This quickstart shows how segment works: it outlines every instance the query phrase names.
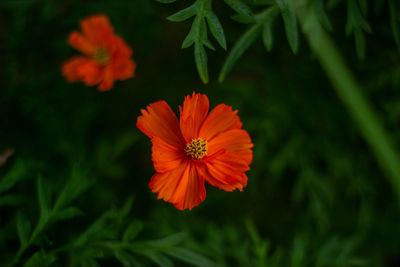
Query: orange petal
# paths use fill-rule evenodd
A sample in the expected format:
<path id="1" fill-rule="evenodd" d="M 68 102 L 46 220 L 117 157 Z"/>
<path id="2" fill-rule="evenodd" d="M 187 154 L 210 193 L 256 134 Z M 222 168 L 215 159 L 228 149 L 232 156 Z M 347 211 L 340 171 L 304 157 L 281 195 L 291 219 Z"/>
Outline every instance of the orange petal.
<path id="1" fill-rule="evenodd" d="M 182 152 L 182 150 L 170 145 L 157 137 L 153 137 L 151 141 L 153 145 L 152 148 L 152 158 L 154 165 L 155 170 L 160 173 L 168 172 L 174 169 L 185 159 L 185 155 Z"/>
<path id="2" fill-rule="evenodd" d="M 113 40 L 110 47 L 108 47 L 114 57 L 120 57 L 127 58 L 131 57 L 132 53 L 132 50 L 128 44 L 120 37 L 116 35 L 114 35 L 113 38 Z"/>
<path id="3" fill-rule="evenodd" d="M 95 85 L 99 83 L 103 80 L 103 77 L 104 73 L 103 68 L 98 65 L 92 60 L 88 60 L 87 62 L 78 66 L 77 65 L 76 71 L 77 75 L 81 81 L 82 80 L 86 85 L 91 86 Z"/>
<path id="4" fill-rule="evenodd" d="M 104 68 L 104 73 L 103 80 L 99 87 L 97 88 L 101 91 L 107 91 L 113 88 L 114 79 L 112 69 L 110 66 L 108 66 Z"/>
<path id="5" fill-rule="evenodd" d="M 75 57 L 63 64 L 62 68 L 62 72 L 65 77 L 66 77 L 67 81 L 71 82 L 75 82 L 81 80 L 80 77 L 77 72 L 78 67 L 87 63 L 91 61 L 89 58 L 83 57 Z"/>
<path id="6" fill-rule="evenodd" d="M 178 119 L 168 104 L 164 101 L 158 101 L 147 106 L 147 110 L 141 109 L 142 115 L 138 117 L 137 124 L 136 124 L 139 129 L 150 138 L 157 137 L 161 139 L 165 142 L 177 148 L 184 148 L 185 143 L 180 131 Z"/>
<path id="7" fill-rule="evenodd" d="M 73 47 L 84 54 L 88 55 L 92 55 L 94 53 L 95 47 L 94 45 L 83 36 L 77 32 L 75 31 L 70 34 L 68 42 Z"/>
<path id="8" fill-rule="evenodd" d="M 201 127 L 199 133 L 199 137 L 209 141 L 213 138 L 219 134 L 229 130 L 235 129 L 239 129 L 242 127 L 242 123 L 237 115 L 237 111 L 232 111 L 232 107 L 222 104 L 218 105 L 211 111 Z"/>
<path id="9" fill-rule="evenodd" d="M 108 19 L 105 15 L 95 15 L 85 19 L 81 21 L 81 28 L 86 38 L 92 43 L 97 46 L 101 46 L 107 44 L 112 40 L 113 32 L 113 28 L 110 23 Z"/>
<path id="10" fill-rule="evenodd" d="M 194 91 L 192 96 L 188 95 L 184 101 L 183 108 L 180 107 L 180 126 L 182 133 L 185 138 L 186 142 L 190 142 L 193 139 L 198 138 L 199 130 L 203 122 L 207 115 L 209 108 L 209 101 L 206 95 L 200 94 L 195 94 Z"/>
<path id="11" fill-rule="evenodd" d="M 239 175 L 238 173 L 234 174 L 233 173 L 234 177 L 227 176 L 226 174 L 222 172 L 222 173 L 216 169 L 213 173 L 216 177 L 213 176 L 207 168 L 205 164 L 197 164 L 196 167 L 200 176 L 209 183 L 214 186 L 226 191 L 232 191 L 236 189 L 240 189 L 240 190 L 247 185 L 247 177 L 242 171 Z"/>
<path id="12" fill-rule="evenodd" d="M 125 58 L 119 59 L 117 58 L 113 61 L 111 66 L 114 74 L 115 79 L 124 80 L 133 77 L 135 72 L 136 66 L 135 62 L 129 58 Z"/>
<path id="13" fill-rule="evenodd" d="M 247 131 L 240 129 L 233 129 L 235 130 L 230 130 L 219 135 L 208 142 L 208 154 L 211 158 L 213 154 L 218 153 L 222 150 L 225 152 L 224 155 L 227 154 L 233 157 L 241 160 L 245 162 L 249 165 L 252 161 L 253 153 L 251 149 L 253 146 L 251 139 Z"/>
<path id="14" fill-rule="evenodd" d="M 229 191 L 236 189 L 242 190 L 247 184 L 247 177 L 245 173 L 249 168 L 249 164 L 251 163 L 253 154 L 251 149 L 253 146 L 250 137 L 246 131 L 241 129 L 235 129 L 223 133 L 214 138 L 208 143 L 209 155 L 204 161 L 207 170 L 201 170 L 202 175 L 204 175 L 204 179 L 212 185 L 224 190 Z"/>
<path id="15" fill-rule="evenodd" d="M 169 172 L 163 173 L 156 173 L 151 179 L 149 186 L 153 192 L 158 193 L 158 198 L 171 203 L 178 209 L 182 210 L 187 209 L 191 209 L 196 206 L 205 199 L 206 193 L 204 185 L 204 180 L 199 176 L 195 166 L 188 161 L 186 161 L 181 164 L 179 164 L 177 168 Z"/>

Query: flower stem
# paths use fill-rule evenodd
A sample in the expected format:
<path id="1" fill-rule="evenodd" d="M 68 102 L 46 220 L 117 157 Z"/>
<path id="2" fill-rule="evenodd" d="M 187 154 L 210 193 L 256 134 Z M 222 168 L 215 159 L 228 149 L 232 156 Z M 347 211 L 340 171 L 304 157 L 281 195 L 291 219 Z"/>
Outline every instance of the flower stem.
<path id="1" fill-rule="evenodd" d="M 303 31 L 307 38 L 311 47 L 328 77 L 332 81 L 333 86 L 354 120 L 360 128 L 362 134 L 374 153 L 377 161 L 392 185 L 395 192 L 400 201 L 400 160 L 391 140 L 381 123 L 373 108 L 363 93 L 359 85 L 354 76 L 346 64 L 338 49 L 330 37 L 321 26 L 313 8 L 307 6 L 306 1 L 291 0 L 291 4 L 295 10 Z"/>

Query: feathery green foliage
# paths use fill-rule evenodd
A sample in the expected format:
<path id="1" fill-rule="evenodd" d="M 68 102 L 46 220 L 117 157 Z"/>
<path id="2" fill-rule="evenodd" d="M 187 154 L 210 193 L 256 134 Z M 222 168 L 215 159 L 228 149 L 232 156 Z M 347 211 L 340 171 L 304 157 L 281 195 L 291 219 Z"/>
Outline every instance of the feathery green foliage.
<path id="1" fill-rule="evenodd" d="M 398 0 L 223 0 L 157 0 L 113 1 L 1 0 L 0 5 L 0 77 L 0 141 L 0 266 L 292 266 L 398 266 L 400 246 L 398 224 L 400 217 L 399 201 L 398 156 L 400 140 L 400 14 Z M 154 171 L 151 159 L 151 144 L 134 125 L 141 109 L 154 101 L 165 100 L 173 107 L 181 105 L 184 96 L 195 91 L 209 95 L 211 107 L 223 102 L 238 110 L 244 129 L 248 130 L 255 146 L 247 187 L 241 192 L 226 192 L 207 186 L 207 199 L 190 211 L 179 211 L 161 200 L 147 188 Z M 112 91 L 102 92 L 79 83 L 66 83 L 59 68 L 64 61 L 77 54 L 67 43 L 68 34 L 77 28 L 82 17 L 101 13 L 108 15 L 116 32 L 133 48 L 137 71 L 134 78 L 116 83 Z"/>

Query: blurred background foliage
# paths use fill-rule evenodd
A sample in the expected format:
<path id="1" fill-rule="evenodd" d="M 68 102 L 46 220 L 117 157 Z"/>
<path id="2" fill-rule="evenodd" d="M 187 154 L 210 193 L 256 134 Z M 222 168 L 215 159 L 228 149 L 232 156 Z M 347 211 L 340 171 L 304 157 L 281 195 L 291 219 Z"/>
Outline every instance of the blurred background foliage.
<path id="1" fill-rule="evenodd" d="M 169 5 L 146 0 L 0 0 L 0 154 L 0 263 L 6 265 L 45 266 L 188 266 L 400 266 L 400 216 L 399 201 L 357 126 L 346 110 L 301 33 L 293 12 L 284 0 L 212 1 L 208 0 L 186 1 L 158 0 Z M 211 106 L 224 102 L 237 110 L 255 145 L 248 185 L 243 192 L 226 193 L 208 185 L 206 200 L 191 211 L 178 211 L 170 204 L 157 200 L 147 185 L 153 173 L 150 142 L 134 125 L 142 107 L 164 98 L 176 112 L 185 95 L 194 91 L 209 95 Z M 388 129 L 395 149 L 400 149 L 400 8 L 396 0 L 309 0 L 324 27 L 328 30 L 360 82 L 362 91 L 372 103 L 382 124 Z M 133 48 L 137 67 L 136 78 L 117 83 L 112 91 L 102 93 L 78 83 L 68 84 L 60 74 L 61 63 L 78 53 L 67 45 L 67 36 L 85 16 L 99 13 L 108 14 L 115 29 Z M 224 30 L 224 40 L 218 32 L 216 39 L 194 39 L 194 48 L 179 49 L 193 24 L 193 18 L 180 23 L 170 22 L 164 18 L 195 3 L 210 4 Z M 266 26 L 252 16 L 272 7 L 277 4 L 282 15 L 268 13 L 274 22 Z M 255 22 L 257 30 L 242 38 Z M 209 59 L 204 61 L 204 50 Z M 221 68 L 226 70 L 221 79 Z"/>

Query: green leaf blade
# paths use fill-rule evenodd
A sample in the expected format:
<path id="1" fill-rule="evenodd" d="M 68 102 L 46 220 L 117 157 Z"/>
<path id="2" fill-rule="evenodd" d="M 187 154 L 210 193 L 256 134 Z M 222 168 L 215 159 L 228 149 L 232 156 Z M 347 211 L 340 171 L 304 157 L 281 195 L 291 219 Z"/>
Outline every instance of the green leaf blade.
<path id="1" fill-rule="evenodd" d="M 17 215 L 17 229 L 19 240 L 20 238 L 21 247 L 25 246 L 28 243 L 30 235 L 31 229 L 31 224 L 29 220 L 20 212 Z"/>
<path id="2" fill-rule="evenodd" d="M 194 16 L 198 12 L 198 8 L 196 3 L 184 9 L 179 11 L 176 13 L 168 17 L 167 16 L 167 20 L 174 22 L 181 22 L 186 20 Z"/>
<path id="3" fill-rule="evenodd" d="M 134 240 L 139 233 L 143 230 L 144 226 L 144 224 L 140 221 L 135 221 L 131 223 L 126 230 L 123 236 L 123 241 L 126 242 L 130 242 Z"/>
<path id="4" fill-rule="evenodd" d="M 196 266 L 209 267 L 217 266 L 216 264 L 205 257 L 190 250 L 183 248 L 171 248 L 170 250 L 166 251 L 166 253 L 173 257 L 185 262 L 188 263 L 192 264 Z"/>
<path id="5" fill-rule="evenodd" d="M 272 50 L 273 44 L 273 43 L 272 24 L 270 22 L 266 22 L 263 26 L 262 37 L 263 43 L 267 51 L 269 52 Z"/>
<path id="6" fill-rule="evenodd" d="M 50 193 L 49 189 L 45 183 L 43 182 L 43 178 L 39 176 L 37 184 L 38 190 L 38 197 L 40 210 L 40 214 L 41 220 L 45 219 L 48 215 L 50 211 L 51 207 L 50 208 L 51 204 Z"/>
<path id="7" fill-rule="evenodd" d="M 294 54 L 298 53 L 299 41 L 298 32 L 297 21 L 294 9 L 284 0 L 276 0 L 277 3 L 281 11 L 281 14 L 284 22 L 285 30 L 288 42 Z"/>
<path id="8" fill-rule="evenodd" d="M 203 82 L 203 83 L 207 84 L 208 82 L 208 70 L 207 63 L 208 61 L 206 52 L 203 45 L 196 41 L 194 51 L 195 63 L 200 77 Z"/>
<path id="9" fill-rule="evenodd" d="M 212 34 L 223 49 L 225 50 L 227 49 L 226 40 L 223 28 L 218 18 L 211 8 L 207 10 L 205 14 L 209 28 Z"/>
<path id="10" fill-rule="evenodd" d="M 244 34 L 237 42 L 231 50 L 227 58 L 224 63 L 221 71 L 219 77 L 219 82 L 222 82 L 225 78 L 236 62 L 240 57 L 249 47 L 256 39 L 261 29 L 261 24 L 257 24 L 248 29 Z"/>
<path id="11" fill-rule="evenodd" d="M 176 2 L 176 0 L 155 0 L 155 1 L 163 4 L 167 4 Z"/>
<path id="12" fill-rule="evenodd" d="M 225 3 L 229 6 L 235 11 L 239 14 L 250 17 L 251 15 L 252 17 L 252 12 L 250 8 L 244 3 L 240 0 L 224 0 Z"/>
<path id="13" fill-rule="evenodd" d="M 400 30 L 399 21 L 400 15 L 399 17 L 400 12 L 399 7 L 400 9 L 400 5 L 394 0 L 389 0 L 390 16 L 392 30 L 394 39 L 399 52 L 400 54 Z"/>

